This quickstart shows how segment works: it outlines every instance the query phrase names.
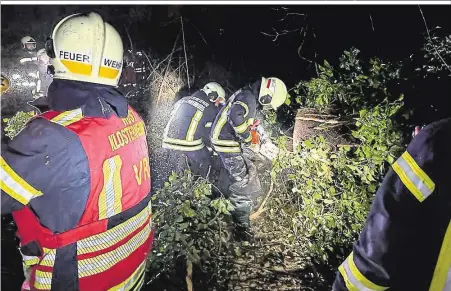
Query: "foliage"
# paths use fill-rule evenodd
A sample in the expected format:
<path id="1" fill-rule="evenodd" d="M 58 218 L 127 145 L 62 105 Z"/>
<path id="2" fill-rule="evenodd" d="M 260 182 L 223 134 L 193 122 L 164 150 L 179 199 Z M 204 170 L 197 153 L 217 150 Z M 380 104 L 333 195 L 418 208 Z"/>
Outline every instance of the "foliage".
<path id="1" fill-rule="evenodd" d="M 323 65 L 318 65 L 318 77 L 307 81 L 302 81 L 293 89 L 297 96 L 295 101 L 303 106 L 316 109 L 322 111 L 329 109 L 338 109 L 343 114 L 354 114 L 361 108 L 377 104 L 389 97 L 388 86 L 391 81 L 399 79 L 400 72 L 400 68 L 399 64 L 392 64 L 388 62 L 384 62 L 378 58 L 371 58 L 367 64 L 363 63 L 359 56 L 360 50 L 354 48 L 345 52 L 340 58 L 340 65 L 336 68 L 332 67 L 326 60 Z"/>
<path id="2" fill-rule="evenodd" d="M 424 64 L 416 70 L 422 72 L 427 76 L 433 74 L 444 73 L 451 77 L 451 35 L 446 36 L 440 36 L 435 32 L 430 36 L 425 37 L 425 42 L 422 48 L 422 52 L 424 53 Z"/>
<path id="3" fill-rule="evenodd" d="M 152 254 L 149 258 L 150 272 L 154 276 L 165 271 L 173 270 L 178 257 L 186 257 L 187 261 L 200 265 L 218 254 L 222 243 L 226 241 L 230 235 L 227 228 L 226 219 L 230 214 L 232 207 L 229 201 L 223 198 L 213 199 L 211 192 L 212 185 L 202 178 L 195 180 L 188 170 L 181 174 L 173 173 L 163 188 L 155 193 L 153 197 L 153 218 L 154 228 L 156 232 Z"/>
<path id="4" fill-rule="evenodd" d="M 395 66 L 375 58 L 370 59 L 368 64 L 364 65 L 358 57 L 359 51 L 352 48 L 341 56 L 339 65 L 334 69 L 326 60 L 323 66 L 319 66 L 319 77 L 308 81 L 301 81 L 294 90 L 297 102 L 303 106 L 313 108 L 319 111 L 339 110 L 341 114 L 347 115 L 347 139 L 353 142 L 349 145 L 332 145 L 320 134 L 304 141 L 292 152 L 286 150 L 287 137 L 280 137 L 277 142 L 282 151 L 273 166 L 272 177 L 276 184 L 277 195 L 284 198 L 291 194 L 291 203 L 285 203 L 280 211 L 280 216 L 289 217 L 291 236 L 293 240 L 302 238 L 293 234 L 305 234 L 307 238 L 308 250 L 306 251 L 314 261 L 324 263 L 331 259 L 331 254 L 340 259 L 347 253 L 342 248 L 348 249 L 361 230 L 375 193 L 389 166 L 403 149 L 403 134 L 396 118 L 403 105 L 403 96 L 393 97 L 387 89 L 388 83 L 399 78 L 399 71 Z M 280 203 L 276 195 L 274 203 Z"/>
<path id="5" fill-rule="evenodd" d="M 2 120 L 8 124 L 4 127 L 5 135 L 12 139 L 23 129 L 26 124 L 30 119 L 32 117 L 36 114 L 32 111 L 29 112 L 19 111 L 11 118 L 5 118 Z"/>
<path id="6" fill-rule="evenodd" d="M 356 128 L 351 134 L 360 142 L 354 146 L 341 146 L 336 148 L 326 142 L 323 136 L 316 137 L 306 140 L 293 152 L 283 150 L 274 164 L 272 175 L 279 185 L 278 189 L 282 189 L 282 185 L 289 185 L 284 190 L 292 193 L 294 197 L 300 197 L 299 205 L 286 205 L 285 213 L 292 212 L 292 227 L 296 228 L 295 233 L 305 233 L 309 238 L 310 255 L 317 261 L 327 261 L 330 253 L 337 253 L 339 247 L 349 247 L 356 238 L 362 227 L 369 209 L 374 194 L 387 169 L 387 162 L 391 164 L 396 156 L 400 153 L 402 136 L 400 132 L 395 130 L 391 118 L 402 107 L 402 102 L 398 101 L 390 103 L 386 101 L 372 109 L 360 111 L 360 115 L 356 120 Z M 289 172 L 288 176 L 282 175 Z"/>

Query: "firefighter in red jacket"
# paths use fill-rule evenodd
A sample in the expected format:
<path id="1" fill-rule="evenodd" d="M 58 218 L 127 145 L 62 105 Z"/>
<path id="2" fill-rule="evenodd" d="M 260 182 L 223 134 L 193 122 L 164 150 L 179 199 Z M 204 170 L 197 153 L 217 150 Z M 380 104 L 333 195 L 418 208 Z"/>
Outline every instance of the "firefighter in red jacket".
<path id="1" fill-rule="evenodd" d="M 128 104 L 116 87 L 121 73 L 123 52 L 122 41 L 117 31 L 96 13 L 70 15 L 56 25 L 51 38 L 47 40 L 46 49 L 55 73 L 48 95 L 50 111 L 36 117 L 7 145 L 2 144 L 1 169 L 1 192 L 2 214 L 12 212 L 15 221 L 27 280 L 22 289 L 37 290 L 77 290 L 84 291 L 123 290 L 139 290 L 143 283 L 146 259 L 152 245 L 150 172 L 145 127 L 141 118 Z"/>
<path id="2" fill-rule="evenodd" d="M 385 290 L 451 291 L 451 192 L 450 173 L 447 169 L 451 163 L 451 117 L 431 124 L 420 130 L 406 150 L 393 165 L 379 189 L 358 242 L 354 244 L 352 252 L 339 268 L 333 287 L 333 291 L 350 290 L 380 291 Z"/>

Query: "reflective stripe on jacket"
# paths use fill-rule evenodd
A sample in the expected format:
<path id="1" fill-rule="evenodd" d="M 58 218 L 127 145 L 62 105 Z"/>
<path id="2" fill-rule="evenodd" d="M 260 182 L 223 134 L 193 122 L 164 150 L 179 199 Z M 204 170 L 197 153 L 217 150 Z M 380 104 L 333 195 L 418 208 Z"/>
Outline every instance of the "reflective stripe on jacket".
<path id="1" fill-rule="evenodd" d="M 211 137 L 213 148 L 216 152 L 229 153 L 241 153 L 240 142 L 249 143 L 251 142 L 252 138 L 249 128 L 253 123 L 255 119 L 257 106 L 256 102 L 256 98 L 250 88 L 245 88 L 237 91 L 230 97 L 226 105 L 221 110 L 217 116 L 212 126 Z"/>
<path id="2" fill-rule="evenodd" d="M 448 168 L 451 163 L 451 118 L 431 124 L 426 127 L 415 137 L 406 150 L 392 166 L 376 195 L 365 225 L 358 241 L 354 244 L 352 252 L 339 268 L 332 290 L 425 290 L 434 291 L 451 290 L 451 181 Z"/>
<path id="3" fill-rule="evenodd" d="M 181 99 L 175 104 L 164 132 L 162 147 L 164 148 L 187 152 L 197 151 L 203 149 L 206 145 L 210 146 L 210 131 L 211 125 L 215 118 L 219 110 L 210 100 L 209 102 L 207 95 L 202 91 L 196 91 L 192 96 L 188 96 Z"/>

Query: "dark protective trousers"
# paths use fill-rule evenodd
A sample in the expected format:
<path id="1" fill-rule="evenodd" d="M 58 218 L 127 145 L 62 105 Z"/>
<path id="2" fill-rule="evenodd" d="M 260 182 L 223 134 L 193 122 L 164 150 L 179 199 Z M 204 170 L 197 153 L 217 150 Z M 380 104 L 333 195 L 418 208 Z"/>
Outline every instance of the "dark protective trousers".
<path id="1" fill-rule="evenodd" d="M 236 223 L 243 226 L 249 226 L 250 222 L 249 216 L 252 209 L 253 203 L 252 197 L 263 195 L 261 186 L 256 169 L 252 162 L 244 157 L 241 153 L 218 153 L 222 165 L 217 185 L 221 191 L 231 202 L 234 208 L 232 215 Z"/>
<path id="2" fill-rule="evenodd" d="M 212 154 L 205 146 L 203 149 L 196 151 L 187 152 L 183 152 L 186 156 L 188 159 L 188 164 L 191 171 L 195 176 L 199 176 L 205 178 L 210 174 L 211 170 L 211 166 L 213 165 Z"/>
<path id="3" fill-rule="evenodd" d="M 182 173 L 185 170 L 189 168 L 193 174 L 207 179 L 207 175 L 211 172 L 210 168 L 213 164 L 212 155 L 206 148 L 196 151 L 186 152 L 163 148 L 158 148 L 153 153 L 151 158 L 152 168 L 152 189 L 157 190 L 162 188 L 172 172 Z"/>

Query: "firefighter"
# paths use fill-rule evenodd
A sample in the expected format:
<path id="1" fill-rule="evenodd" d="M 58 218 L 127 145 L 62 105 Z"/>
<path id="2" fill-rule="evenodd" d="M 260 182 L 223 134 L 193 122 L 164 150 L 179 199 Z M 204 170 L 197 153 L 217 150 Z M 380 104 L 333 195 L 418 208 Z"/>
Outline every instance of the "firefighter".
<path id="1" fill-rule="evenodd" d="M 147 86 L 146 81 L 149 73 L 149 69 L 147 65 L 147 61 L 142 51 L 133 52 L 130 48 L 124 55 L 124 62 L 125 66 L 124 69 L 123 76 L 120 81 L 120 86 L 127 90 L 126 97 L 134 97 L 138 95 Z"/>
<path id="2" fill-rule="evenodd" d="M 446 169 L 451 163 L 451 117 L 433 123 L 421 129 L 411 142 L 405 151 L 392 166 L 377 193 L 359 240 L 353 246 L 353 250 L 339 268 L 333 287 L 333 291 L 348 290 L 414 290 L 447 291 L 451 290 L 451 186 L 449 173 Z"/>
<path id="3" fill-rule="evenodd" d="M 18 61 L 22 64 L 27 64 L 29 63 L 36 64 L 37 60 L 37 52 L 36 48 L 37 48 L 35 39 L 30 36 L 26 36 L 21 39 L 21 41 L 23 54 L 21 59 Z"/>
<path id="4" fill-rule="evenodd" d="M 145 80 L 146 82 L 149 72 L 149 68 L 147 65 L 147 61 L 145 56 L 143 52 L 138 50 L 135 54 L 135 61 L 134 66 L 137 78 L 137 83 L 138 87 L 143 88 L 146 84 Z"/>
<path id="5" fill-rule="evenodd" d="M 96 13 L 70 15 L 58 23 L 46 43 L 46 49 L 55 73 L 48 95 L 51 110 L 32 119 L 18 135 L 2 149 L 1 164 L 1 213 L 12 213 L 17 227 L 26 278 L 22 290 L 77 290 L 81 291 L 126 290 L 139 290 L 143 283 L 146 261 L 152 243 L 150 171 L 145 126 L 139 115 L 127 103 L 123 95 L 116 89 L 122 68 L 123 49 L 121 37 L 116 30 Z"/>
<path id="6" fill-rule="evenodd" d="M 25 51 L 26 51 L 31 54 L 35 52 L 37 47 L 35 39 L 30 36 L 25 36 L 21 39 L 22 47 Z"/>
<path id="7" fill-rule="evenodd" d="M 36 91 L 34 95 L 36 99 L 37 98 L 47 96 L 47 92 L 50 85 L 52 81 L 53 76 L 53 72 L 49 69 L 49 65 L 50 59 L 46 53 L 44 48 L 37 51 L 38 74 L 38 78 L 37 82 Z"/>
<path id="8" fill-rule="evenodd" d="M 123 76 L 120 81 L 120 85 L 125 88 L 130 86 L 135 87 L 136 87 L 137 79 L 135 70 L 134 65 L 135 67 L 135 57 L 132 50 L 128 49 L 124 54 L 124 63 Z"/>
<path id="9" fill-rule="evenodd" d="M 237 238 L 246 240 L 250 238 L 250 234 L 249 230 L 250 224 L 249 216 L 252 208 L 252 201 L 251 197 L 254 195 L 261 195 L 261 187 L 254 167 L 251 162 L 244 157 L 242 152 L 241 145 L 248 146 L 252 145 L 253 134 L 257 134 L 255 128 L 259 122 L 256 118 L 257 116 L 257 111 L 271 109 L 275 110 L 285 102 L 287 95 L 287 90 L 285 84 L 278 78 L 264 78 L 247 87 L 241 89 L 236 92 L 229 98 L 227 103 L 218 114 L 212 127 L 211 134 L 211 141 L 213 148 L 218 154 L 220 158 L 222 166 L 218 186 L 224 194 L 228 195 L 231 202 L 234 207 L 233 216 L 236 226 L 235 227 Z"/>
<path id="10" fill-rule="evenodd" d="M 32 106 L 37 115 L 44 112 L 50 110 L 47 97 L 48 89 L 50 85 L 53 80 L 53 73 L 51 67 L 49 67 L 50 58 L 46 55 L 45 49 L 41 49 L 37 52 L 38 72 L 37 71 L 38 77 L 37 81 L 36 88 L 32 90 L 33 100 L 27 102 L 28 105 Z"/>
<path id="11" fill-rule="evenodd" d="M 1 81 L 0 94 L 6 93 L 10 88 L 10 82 L 8 78 L 2 74 L 1 77 Z"/>
<path id="12" fill-rule="evenodd" d="M 169 162 L 166 176 L 174 169 L 183 169 L 183 166 L 178 167 L 179 159 L 175 158 L 181 154 L 187 157 L 189 167 L 194 175 L 206 178 L 213 164 L 212 154 L 207 147 L 211 148 L 210 139 L 210 130 L 213 122 L 222 105 L 226 102 L 225 91 L 221 85 L 215 82 L 210 82 L 201 89 L 195 92 L 191 95 L 183 98 L 176 102 L 173 108 L 168 122 L 164 131 L 162 147 L 167 150 L 177 152 Z M 168 177 L 162 177 L 163 181 Z"/>
<path id="13" fill-rule="evenodd" d="M 30 36 L 26 36 L 21 39 L 22 47 L 24 54 L 19 61 L 21 65 L 25 68 L 27 74 L 32 78 L 33 82 L 31 82 L 34 87 L 31 91 L 31 94 L 34 99 L 41 97 L 42 95 L 40 91 L 41 84 L 40 75 L 41 75 L 40 68 L 38 52 L 42 55 L 42 50 L 37 51 L 36 40 Z"/>

